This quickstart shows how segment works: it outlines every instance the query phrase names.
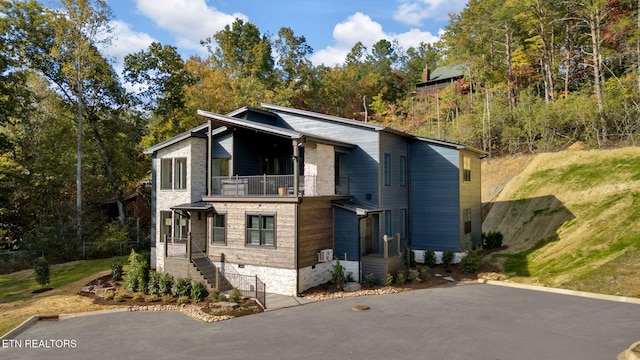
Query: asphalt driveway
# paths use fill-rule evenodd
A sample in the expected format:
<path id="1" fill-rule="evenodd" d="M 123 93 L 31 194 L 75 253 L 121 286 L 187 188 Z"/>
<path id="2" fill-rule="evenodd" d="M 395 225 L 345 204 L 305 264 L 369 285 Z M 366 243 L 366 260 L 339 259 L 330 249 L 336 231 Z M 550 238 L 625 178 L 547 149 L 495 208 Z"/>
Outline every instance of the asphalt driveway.
<path id="1" fill-rule="evenodd" d="M 613 359 L 630 344 L 640 339 L 640 305 L 622 303 L 505 287 L 478 284 L 422 290 L 399 294 L 372 296 L 313 303 L 215 323 L 203 323 L 176 312 L 123 312 L 79 317 L 49 322 L 39 322 L 16 337 L 15 342 L 0 344 L 0 359 L 78 359 L 97 358 L 120 359 L 134 358 L 155 359 L 370 359 L 503 359 L 515 360 L 566 359 L 594 360 Z M 357 312 L 350 309 L 357 304 L 368 305 L 370 310 Z"/>

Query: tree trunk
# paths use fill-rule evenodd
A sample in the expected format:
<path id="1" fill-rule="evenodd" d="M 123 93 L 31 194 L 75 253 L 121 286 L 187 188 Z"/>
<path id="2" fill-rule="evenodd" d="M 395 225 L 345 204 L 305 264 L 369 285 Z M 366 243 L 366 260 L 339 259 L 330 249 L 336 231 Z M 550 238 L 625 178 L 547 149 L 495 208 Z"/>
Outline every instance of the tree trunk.
<path id="1" fill-rule="evenodd" d="M 603 97 L 602 82 L 602 64 L 600 47 L 601 43 L 600 35 L 601 19 L 600 9 L 596 7 L 593 13 L 589 15 L 589 24 L 591 32 L 593 70 L 595 94 L 598 108 L 598 113 L 600 124 L 600 140 L 602 141 L 602 145 L 608 141 L 608 134 L 606 120 Z"/>

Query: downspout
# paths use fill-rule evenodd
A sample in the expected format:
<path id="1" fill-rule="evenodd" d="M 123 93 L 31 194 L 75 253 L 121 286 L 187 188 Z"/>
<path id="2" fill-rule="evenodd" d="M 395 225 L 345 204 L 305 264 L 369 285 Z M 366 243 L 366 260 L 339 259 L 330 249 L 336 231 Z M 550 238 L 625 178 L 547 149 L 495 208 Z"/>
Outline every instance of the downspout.
<path id="1" fill-rule="evenodd" d="M 299 194 L 299 144 L 298 139 L 293 139 L 293 172 L 294 170 L 293 182 L 294 194 L 298 199 L 295 206 L 296 206 L 294 221 L 295 234 L 294 245 L 294 257 L 296 285 L 295 293 L 296 297 L 300 295 L 300 279 L 299 273 L 300 269 L 299 264 L 299 226 L 298 228 L 300 213 L 300 205 L 302 198 Z"/>
<path id="2" fill-rule="evenodd" d="M 210 117 L 208 120 L 207 141 L 207 173 L 206 175 L 207 179 L 206 184 L 207 188 L 206 190 L 207 196 L 211 196 L 212 175 L 212 131 L 211 127 L 212 125 Z"/>
<path id="3" fill-rule="evenodd" d="M 293 164 L 293 173 L 294 171 L 293 182 L 294 196 L 298 196 L 299 192 L 299 166 L 300 168 L 299 159 L 300 152 L 299 149 L 299 139 L 295 139 L 292 141 L 293 147 L 293 154 L 292 158 Z"/>
<path id="4" fill-rule="evenodd" d="M 412 248 L 412 241 L 411 220 L 413 211 L 412 210 L 412 198 L 411 165 L 411 140 L 407 142 L 407 166 L 406 170 L 407 174 L 405 174 L 407 178 L 407 204 L 408 208 L 407 212 L 406 225 L 405 223 L 406 228 L 407 244 L 408 248 Z"/>

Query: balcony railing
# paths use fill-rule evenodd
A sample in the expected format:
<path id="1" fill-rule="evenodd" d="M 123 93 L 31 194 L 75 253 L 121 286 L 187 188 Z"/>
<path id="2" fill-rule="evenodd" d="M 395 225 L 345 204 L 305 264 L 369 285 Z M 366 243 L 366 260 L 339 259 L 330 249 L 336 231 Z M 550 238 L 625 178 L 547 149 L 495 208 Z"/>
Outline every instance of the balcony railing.
<path id="1" fill-rule="evenodd" d="M 244 197 L 269 196 L 294 196 L 299 195 L 316 196 L 316 176 L 299 176 L 298 194 L 294 194 L 294 175 L 270 175 L 248 176 L 235 176 L 228 177 L 212 177 L 212 196 L 219 196 Z"/>

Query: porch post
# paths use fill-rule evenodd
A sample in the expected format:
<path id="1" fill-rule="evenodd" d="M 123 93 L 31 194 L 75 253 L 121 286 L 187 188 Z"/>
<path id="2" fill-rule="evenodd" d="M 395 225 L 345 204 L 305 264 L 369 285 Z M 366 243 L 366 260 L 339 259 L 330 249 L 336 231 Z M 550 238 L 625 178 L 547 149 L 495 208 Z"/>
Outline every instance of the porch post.
<path id="1" fill-rule="evenodd" d="M 293 186 L 294 196 L 298 196 L 299 192 L 299 165 L 300 167 L 299 160 L 299 154 L 300 156 L 299 148 L 298 144 L 299 146 L 298 140 L 293 140 L 293 170 L 294 174 L 293 179 Z"/>
<path id="2" fill-rule="evenodd" d="M 384 245 L 384 259 L 388 259 L 389 251 L 388 247 L 389 241 L 389 236 L 385 234 L 383 237 Z"/>
<path id="3" fill-rule="evenodd" d="M 187 235 L 187 247 L 186 245 L 187 257 L 190 261 L 191 259 L 191 243 L 192 237 L 191 232 L 188 232 Z"/>

